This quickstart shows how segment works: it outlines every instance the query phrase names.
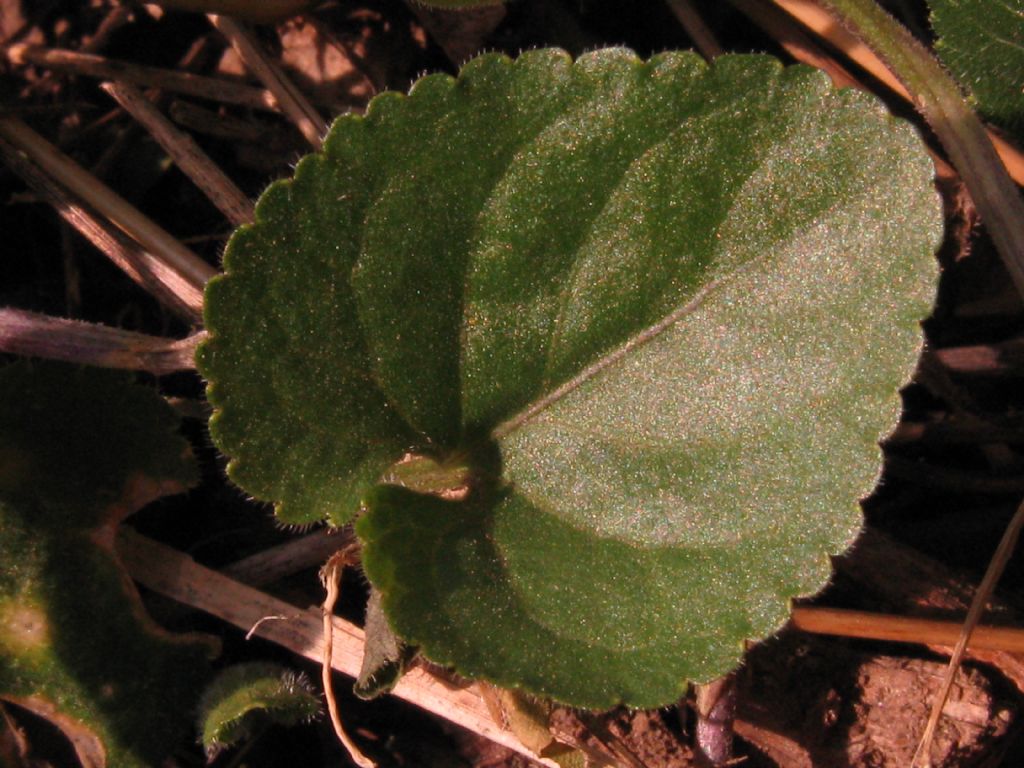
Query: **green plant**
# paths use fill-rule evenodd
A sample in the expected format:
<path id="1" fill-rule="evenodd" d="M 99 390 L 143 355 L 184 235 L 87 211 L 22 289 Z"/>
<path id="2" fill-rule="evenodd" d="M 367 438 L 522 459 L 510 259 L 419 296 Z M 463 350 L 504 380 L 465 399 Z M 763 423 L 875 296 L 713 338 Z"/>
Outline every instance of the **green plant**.
<path id="1" fill-rule="evenodd" d="M 914 133 L 859 93 L 834 91 L 819 73 L 756 56 L 725 56 L 709 67 L 693 54 L 667 54 L 645 62 L 613 48 L 572 61 L 558 50 L 478 58 L 456 78 L 427 76 L 405 98 L 390 94 L 374 99 L 365 118 L 342 117 L 326 138 L 324 153 L 300 162 L 294 181 L 273 185 L 257 205 L 257 222 L 234 235 L 220 276 L 207 288 L 205 320 L 211 335 L 196 357 L 216 410 L 210 432 L 232 460 L 230 474 L 247 492 L 274 502 L 281 521 L 357 523 L 365 567 L 398 634 L 458 671 L 585 707 L 659 706 L 678 698 L 688 680 L 707 681 L 732 669 L 745 641 L 769 635 L 786 619 L 789 598 L 817 591 L 829 575 L 828 556 L 845 550 L 861 526 L 857 500 L 872 489 L 878 466 L 877 441 L 896 423 L 899 386 L 908 379 L 920 348 L 919 322 L 931 304 L 941 223 L 928 162 Z M 820 409 L 842 416 L 821 422 Z"/>
<path id="2" fill-rule="evenodd" d="M 762 56 L 723 56 L 709 67 L 692 54 L 667 53 L 645 62 L 619 48 L 578 58 L 548 48 L 511 60 L 494 54 L 472 61 L 458 77 L 427 76 L 405 97 L 389 92 L 370 103 L 366 116 L 339 118 L 320 153 L 301 161 L 292 180 L 272 185 L 259 203 L 256 222 L 233 235 L 222 275 L 208 287 L 205 321 L 211 336 L 197 358 L 216 414 L 210 429 L 236 483 L 294 526 L 355 524 L 372 590 L 366 625 L 371 651 L 356 692 L 369 698 L 395 682 L 414 642 L 431 659 L 509 687 L 589 708 L 660 705 L 677 699 L 688 680 L 704 682 L 734 668 L 746 640 L 769 636 L 786 618 L 792 596 L 814 593 L 829 576 L 828 556 L 847 548 L 862 524 L 857 501 L 874 487 L 880 439 L 896 422 L 899 386 L 908 380 L 920 350 L 919 321 L 930 309 L 941 223 L 921 139 L 868 96 L 832 90 L 821 75 Z M 152 391 L 107 373 L 21 363 L 0 369 L 0 699 L 17 701 L 65 729 L 85 766 L 154 764 L 182 736 L 207 674 L 203 644 L 172 642 L 146 621 L 113 553 L 114 530 L 126 513 L 195 482 L 175 416 Z M 929 53 L 868 0 L 824 3 L 887 59 L 949 150 L 1018 282 L 1024 270 L 1014 258 L 1014 189 L 996 184 L 983 129 Z M 975 7 L 935 0 L 938 47 L 984 114 L 1014 130 L 1016 101 L 986 95 L 1014 63 L 956 38 Z M 220 698 L 228 714 L 203 720 L 209 747 L 228 742 L 295 688 L 262 666 L 228 673 Z M 508 690 L 498 694 L 522 742 L 569 765 L 583 757 L 549 738 L 550 702 Z M 90 358 L 110 366 L 169 351 L 158 339 L 123 333 L 115 353 Z M 208 266 L 187 273 L 193 316 Z M 12 339 L 6 314 L 0 323 L 4 351 L 24 352 Z M 132 650 L 110 659 L 113 634 Z M 252 686 L 239 692 L 233 682 L 252 673 Z M 299 711 L 312 712 L 311 698 L 299 692 Z M 84 347 L 105 336 L 74 336 Z"/>
<path id="3" fill-rule="evenodd" d="M 251 739 L 259 729 L 273 723 L 291 725 L 310 720 L 320 714 L 320 702 L 309 681 L 301 674 L 275 664 L 251 662 L 236 665 L 223 670 L 206 689 L 200 702 L 197 727 L 208 759 L 212 761 L 221 751 L 242 741 Z"/>

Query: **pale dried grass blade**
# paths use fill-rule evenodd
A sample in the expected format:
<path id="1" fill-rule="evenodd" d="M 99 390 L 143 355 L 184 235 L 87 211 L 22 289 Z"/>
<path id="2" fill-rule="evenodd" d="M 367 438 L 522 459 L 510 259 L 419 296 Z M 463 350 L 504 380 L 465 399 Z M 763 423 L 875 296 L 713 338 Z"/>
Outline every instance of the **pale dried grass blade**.
<path id="1" fill-rule="evenodd" d="M 0 137 L 11 144 L 58 182 L 91 206 L 160 261 L 193 290 L 188 297 L 190 307 L 199 315 L 202 310 L 202 290 L 208 280 L 216 274 L 216 270 L 74 161 L 17 119 L 0 116 Z"/>
<path id="2" fill-rule="evenodd" d="M 321 610 L 301 609 L 198 564 L 184 554 L 123 527 L 118 538 L 118 554 L 129 574 L 144 586 L 177 601 L 208 613 L 246 632 L 265 616 L 288 616 L 287 620 L 265 621 L 253 633 L 317 663 L 322 662 L 323 618 Z M 408 670 L 391 693 L 550 768 L 560 768 L 553 760 L 537 757 L 513 735 L 495 724 L 474 685 L 459 687 L 421 667 L 416 666 Z M 360 628 L 338 617 L 333 617 L 332 667 L 353 679 L 360 669 L 365 636 Z"/>
<path id="3" fill-rule="evenodd" d="M 99 250 L 130 278 L 161 303 L 187 322 L 193 323 L 201 321 L 202 293 L 154 256 L 146 252 L 135 242 L 79 201 L 14 146 L 0 138 L 0 158 L 37 194 L 54 208 L 61 217 Z"/>
<path id="4" fill-rule="evenodd" d="M 206 334 L 201 332 L 180 340 L 158 337 L 80 321 L 53 317 L 13 308 L 0 308 L 0 352 L 110 368 L 143 371 L 159 376 L 181 371 L 194 370 L 194 354 L 197 346 Z"/>
<path id="5" fill-rule="evenodd" d="M 228 17 L 208 14 L 211 24 L 227 38 L 246 66 L 275 96 L 282 111 L 292 121 L 307 140 L 316 149 L 320 149 L 328 125 L 313 106 L 255 40 L 244 25 Z"/>

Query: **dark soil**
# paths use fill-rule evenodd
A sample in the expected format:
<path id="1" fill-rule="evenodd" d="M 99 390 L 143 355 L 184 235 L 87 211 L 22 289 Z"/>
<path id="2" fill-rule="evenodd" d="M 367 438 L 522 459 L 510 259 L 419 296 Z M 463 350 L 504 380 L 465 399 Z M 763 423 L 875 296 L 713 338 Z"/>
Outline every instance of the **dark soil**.
<path id="1" fill-rule="evenodd" d="M 904 423 L 887 448 L 887 464 L 879 489 L 865 505 L 868 525 L 915 549 L 921 560 L 857 564 L 858 550 L 816 603 L 898 613 L 935 613 L 953 620 L 949 605 L 963 605 L 959 584 L 978 581 L 1024 489 L 1024 361 L 1016 350 L 1024 328 L 1024 309 L 956 180 L 939 185 L 947 205 L 948 237 L 939 254 L 944 269 L 938 305 L 925 327 L 931 349 L 982 347 L 999 365 L 967 373 L 927 352 L 915 382 L 906 388 Z M 364 106 L 374 92 L 405 89 L 424 71 L 449 71 L 475 52 L 558 45 L 574 53 L 609 45 L 627 45 L 643 55 L 693 46 L 666 4 L 584 0 L 521 0 L 466 16 L 411 8 L 398 0 L 328 2 L 309 14 L 259 29 L 263 41 L 326 118 Z M 926 647 L 820 637 L 789 630 L 751 650 L 738 678 L 737 762 L 745 766 L 907 766 L 910 761 L 946 660 Z M 0 110 L 18 115 L 215 266 L 232 227 L 144 132 L 87 76 L 7 64 L 0 86 Z M 190 330 L 119 271 L 16 177 L 0 165 L 0 305 L 181 338 Z M 246 68 L 202 16 L 133 6 L 128 14 L 106 1 L 0 0 L 0 41 L 89 51 L 110 58 L 210 75 L 244 74 Z M 136 516 L 135 527 L 217 568 L 290 536 L 228 484 L 199 419 L 187 424 L 205 471 L 204 485 L 186 498 L 163 501 Z M 163 112 L 175 118 L 248 196 L 255 198 L 270 181 L 286 176 L 309 145 L 281 115 L 166 93 L 151 94 Z M 961 672 L 936 747 L 948 766 L 1024 765 L 1024 750 L 1016 744 L 1021 725 L 1021 680 L 1011 659 L 972 660 Z M 512 768 L 529 761 L 389 697 L 367 704 L 343 692 L 340 704 L 351 732 L 382 765 Z M 693 711 L 685 706 L 652 713 L 614 712 L 600 717 L 560 711 L 555 728 L 613 763 L 664 768 L 693 764 Z M 348 765 L 326 720 L 290 729 L 270 727 L 239 756 L 228 753 L 219 766 Z M 149 609 L 174 629 L 199 629 L 224 637 L 222 664 L 272 657 L 317 677 L 319 671 L 279 649 L 150 595 Z M 767 51 L 787 58 L 775 41 L 726 4 L 707 6 L 702 16 L 728 51 Z M 57 733 L 12 707 L 9 714 L 24 728 L 39 765 L 70 766 L 74 758 Z M 306 570 L 272 589 L 299 605 L 319 602 L 315 572 Z M 198 376 L 178 373 L 157 382 L 165 395 L 199 399 L 204 391 Z M 363 584 L 351 576 L 342 613 L 361 622 Z M 1013 560 L 1002 582 L 1003 604 L 1024 585 L 1024 564 Z M 198 746 L 183 742 L 166 766 L 198 766 L 205 762 Z M 911 0 L 897 9 L 923 19 L 923 6 Z"/>

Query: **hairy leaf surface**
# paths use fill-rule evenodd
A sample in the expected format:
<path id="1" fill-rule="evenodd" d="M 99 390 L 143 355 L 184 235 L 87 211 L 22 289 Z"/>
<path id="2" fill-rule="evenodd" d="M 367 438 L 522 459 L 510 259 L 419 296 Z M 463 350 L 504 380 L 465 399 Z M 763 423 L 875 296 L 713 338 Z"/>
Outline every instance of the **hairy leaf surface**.
<path id="1" fill-rule="evenodd" d="M 872 489 L 879 465 L 878 440 L 896 423 L 900 387 L 913 370 L 936 279 L 933 252 L 942 227 L 929 164 L 913 131 L 859 93 L 834 91 L 822 75 L 761 56 L 724 56 L 708 67 L 694 54 L 673 52 L 644 61 L 615 48 L 572 60 L 557 50 L 476 59 L 456 79 L 434 75 L 419 81 L 407 97 L 385 93 L 361 116 L 337 120 L 321 154 L 302 161 L 293 180 L 272 186 L 258 205 L 256 224 L 235 234 L 225 259 L 226 274 L 208 287 L 207 324 L 213 334 L 198 358 L 215 408 L 213 436 L 232 458 L 232 476 L 291 522 L 348 521 L 363 504 L 364 564 L 398 633 L 461 671 L 582 706 L 658 706 L 678 696 L 687 681 L 713 679 L 737 663 L 744 639 L 768 635 L 784 621 L 791 597 L 816 591 L 829 576 L 828 556 L 846 549 L 862 524 L 857 501 Z"/>

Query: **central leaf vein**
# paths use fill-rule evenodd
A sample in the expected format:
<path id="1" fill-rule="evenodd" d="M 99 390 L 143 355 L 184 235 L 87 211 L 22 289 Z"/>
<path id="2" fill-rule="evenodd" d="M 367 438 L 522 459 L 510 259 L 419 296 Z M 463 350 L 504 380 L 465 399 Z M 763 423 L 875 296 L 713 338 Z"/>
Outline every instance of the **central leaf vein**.
<path id="1" fill-rule="evenodd" d="M 560 386 L 536 400 L 511 418 L 499 424 L 492 430 L 491 437 L 495 440 L 500 440 L 510 435 L 580 387 L 620 361 L 636 349 L 655 339 L 678 322 L 695 312 L 714 291 L 744 270 L 745 264 L 731 273 L 712 280 L 688 301 L 655 323 L 642 330 L 624 343 L 598 359 Z"/>

